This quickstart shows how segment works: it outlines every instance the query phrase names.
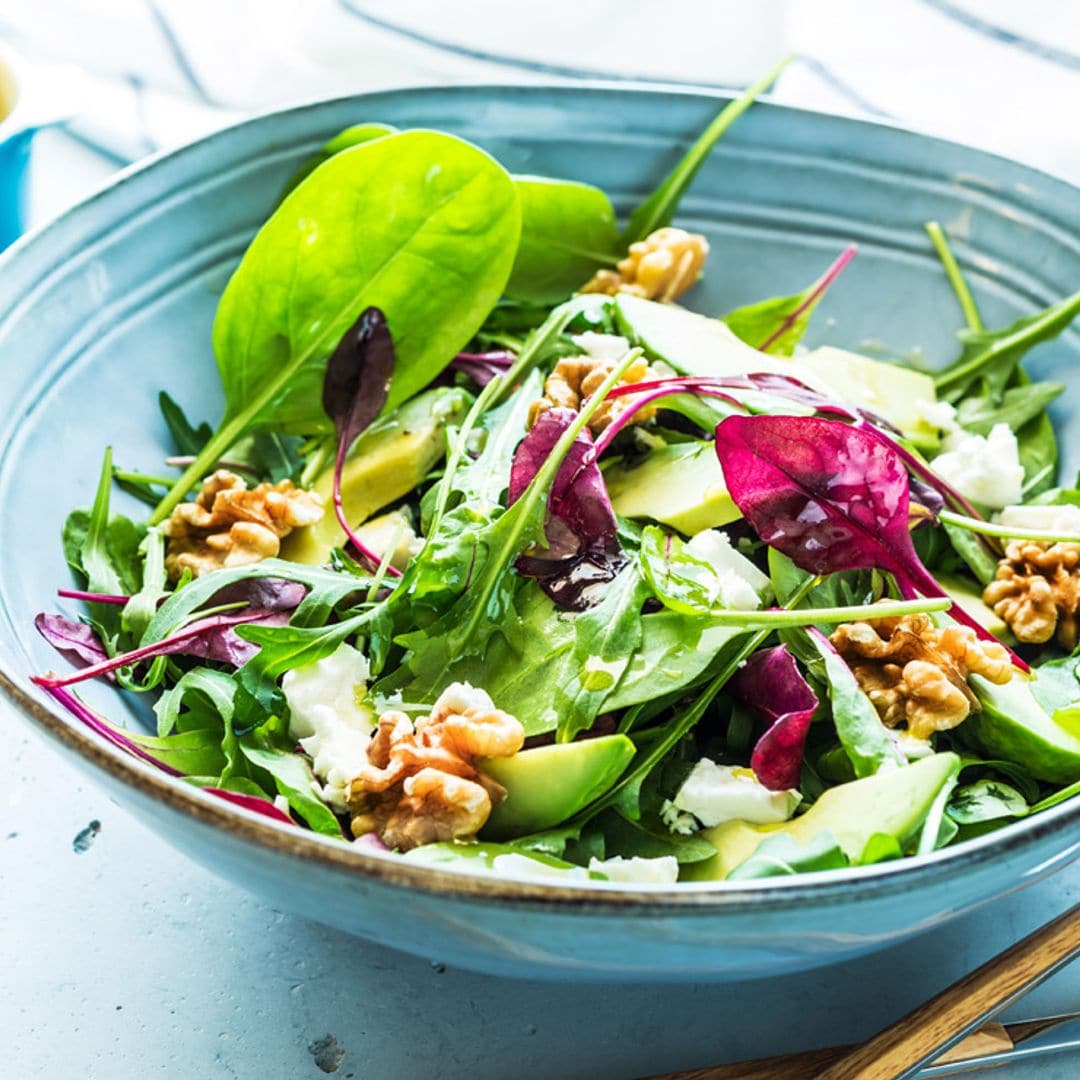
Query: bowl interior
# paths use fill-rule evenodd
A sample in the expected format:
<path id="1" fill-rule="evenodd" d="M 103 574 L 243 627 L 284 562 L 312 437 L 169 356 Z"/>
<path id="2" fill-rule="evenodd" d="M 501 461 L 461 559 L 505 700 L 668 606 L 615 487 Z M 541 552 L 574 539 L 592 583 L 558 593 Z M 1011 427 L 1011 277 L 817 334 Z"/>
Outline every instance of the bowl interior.
<path id="1" fill-rule="evenodd" d="M 38 611 L 77 608 L 54 596 L 70 579 L 58 538 L 68 509 L 91 502 L 106 443 L 120 467 L 158 473 L 170 448 L 156 401 L 164 388 L 197 420 L 217 421 L 222 402 L 209 338 L 217 299 L 229 274 L 294 168 L 339 128 L 368 119 L 452 131 L 481 144 L 514 171 L 576 178 L 604 186 L 622 212 L 662 176 L 724 100 L 704 95 L 615 89 L 471 88 L 395 92 L 321 103 L 248 122 L 142 167 L 8 253 L 0 278 L 0 552 L 0 664 L 17 683 L 31 690 L 25 676 L 57 665 L 56 655 L 32 628 Z M 1069 225 L 1080 218 L 1080 192 L 1064 183 L 992 156 L 893 129 L 772 106 L 752 109 L 710 157 L 682 208 L 678 222 L 707 234 L 713 249 L 705 279 L 688 298 L 691 306 L 714 315 L 767 296 L 796 292 L 816 277 L 846 243 L 858 242 L 860 255 L 827 295 L 806 339 L 942 365 L 954 357 L 961 316 L 921 226 L 931 218 L 946 224 L 989 326 L 1002 325 L 1080 287 L 1080 245 Z M 1080 456 L 1080 333 L 1071 331 L 1030 353 L 1028 367 L 1035 378 L 1061 378 L 1070 387 L 1052 410 L 1063 445 L 1062 482 L 1072 485 Z M 85 689 L 89 703 L 124 722 L 148 713 L 147 702 L 96 684 Z M 118 491 L 112 509 L 138 516 L 145 510 Z"/>

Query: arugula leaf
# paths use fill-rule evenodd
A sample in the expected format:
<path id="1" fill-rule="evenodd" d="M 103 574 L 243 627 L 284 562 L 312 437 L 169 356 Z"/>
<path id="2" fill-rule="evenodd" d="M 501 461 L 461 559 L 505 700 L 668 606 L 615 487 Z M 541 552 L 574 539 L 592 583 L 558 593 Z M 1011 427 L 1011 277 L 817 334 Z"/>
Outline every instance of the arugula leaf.
<path id="1" fill-rule="evenodd" d="M 338 839 L 342 838 L 341 824 L 322 800 L 317 782 L 310 765 L 304 757 L 292 751 L 260 747 L 252 744 L 249 737 L 240 740 L 240 750 L 249 761 L 268 772 L 273 778 L 279 793 L 286 798 L 291 809 L 307 822 L 308 826 L 315 832 Z"/>
<path id="2" fill-rule="evenodd" d="M 731 311 L 721 319 L 737 337 L 760 351 L 774 355 L 791 356 L 804 335 L 813 312 L 827 290 L 855 255 L 858 249 L 850 245 L 819 278 L 799 293 L 792 296 L 779 296 Z"/>
<path id="3" fill-rule="evenodd" d="M 596 719 L 605 700 L 621 680 L 642 640 L 642 606 L 651 593 L 636 564 L 632 562 L 608 586 L 603 598 L 597 605 L 579 616 L 574 620 L 575 642 L 569 661 L 569 681 L 559 684 L 555 690 L 555 707 L 559 717 L 556 740 L 569 743 L 580 732 L 590 727 Z"/>
<path id="4" fill-rule="evenodd" d="M 607 195 L 599 189 L 583 183 L 532 176 L 515 176 L 514 181 L 522 211 L 521 241 L 506 289 L 507 296 L 518 300 L 553 303 L 564 299 L 584 285 L 598 267 L 614 265 L 618 258 L 618 236 L 613 208 Z"/>
<path id="5" fill-rule="evenodd" d="M 160 528 L 155 527 L 148 529 L 139 547 L 143 560 L 142 583 L 137 592 L 132 595 L 123 609 L 121 616 L 123 628 L 139 640 L 152 620 L 162 599 L 169 595 L 168 582 L 165 564 L 165 553 L 166 539 Z"/>
<path id="6" fill-rule="evenodd" d="M 837 842 L 832 832 L 826 829 L 815 835 L 804 846 L 787 834 L 769 837 L 762 841 L 750 856 L 727 874 L 726 880 L 748 880 L 843 868 L 849 866 L 849 860 Z"/>
<path id="7" fill-rule="evenodd" d="M 197 455 L 213 435 L 213 430 L 209 424 L 204 421 L 196 427 L 191 424 L 180 405 L 165 390 L 159 393 L 159 406 L 164 420 L 170 432 L 177 453 L 181 455 Z"/>
<path id="8" fill-rule="evenodd" d="M 1050 404 L 1065 391 L 1065 384 L 1057 382 L 1043 381 L 1007 389 L 998 403 L 989 395 L 966 397 L 958 404 L 956 420 L 966 430 L 979 435 L 987 435 L 993 427 L 1000 423 L 1004 423 L 1015 432 L 1033 419 L 1042 415 Z"/>
<path id="9" fill-rule="evenodd" d="M 1080 291 L 1034 314 L 1026 316 L 999 330 L 968 329 L 958 332 L 963 347 L 960 357 L 950 366 L 935 374 L 935 384 L 939 397 L 950 402 L 957 402 L 971 393 L 972 387 L 981 382 L 992 401 L 1002 401 L 1005 390 L 1024 355 L 1036 345 L 1055 338 L 1067 328 L 1080 311 Z"/>
<path id="10" fill-rule="evenodd" d="M 214 326 L 214 347 L 227 405 L 221 426 L 155 510 L 150 523 L 160 522 L 229 446 L 254 427 L 301 435 L 327 431 L 329 423 L 319 400 L 325 360 L 364 308 L 378 306 L 393 331 L 397 360 L 388 410 L 427 385 L 472 338 L 499 297 L 509 275 L 520 232 L 520 209 L 510 176 L 488 154 L 453 136 L 419 130 L 376 139 L 333 156 L 289 195 L 259 231 L 223 293 Z"/>
<path id="11" fill-rule="evenodd" d="M 883 769 L 905 766 L 906 759 L 884 726 L 868 696 L 862 691 L 853 673 L 828 640 L 819 631 L 811 629 L 807 632 L 823 659 L 834 723 L 840 741 L 851 761 L 856 777 L 861 778 L 873 775 Z"/>
<path id="12" fill-rule="evenodd" d="M 670 224 L 682 197 L 716 143 L 751 106 L 757 97 L 768 90 L 793 58 L 789 56 L 725 107 L 706 128 L 661 183 L 632 214 L 628 224 L 621 237 L 622 244 L 627 248 L 632 243 L 642 239 L 658 228 Z"/>
<path id="13" fill-rule="evenodd" d="M 162 737 L 151 736 L 129 731 L 125 732 L 126 737 L 148 752 L 159 762 L 185 776 L 218 776 L 227 763 L 223 753 L 221 731 L 217 728 L 190 730 Z"/>

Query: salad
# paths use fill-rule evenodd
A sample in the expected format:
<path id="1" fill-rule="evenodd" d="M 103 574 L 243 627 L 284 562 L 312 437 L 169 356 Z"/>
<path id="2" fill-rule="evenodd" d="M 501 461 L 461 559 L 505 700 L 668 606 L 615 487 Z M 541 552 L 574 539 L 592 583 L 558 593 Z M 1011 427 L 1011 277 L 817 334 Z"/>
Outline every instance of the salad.
<path id="1" fill-rule="evenodd" d="M 59 589 L 69 613 L 40 613 L 35 625 L 67 662 L 33 681 L 96 733 L 157 769 L 278 822 L 412 863 L 511 877 L 665 884 L 755 878 L 862 865 L 927 853 L 1002 827 L 1080 793 L 1080 491 L 1058 476 L 1055 432 L 1046 410 L 1064 386 L 1025 374 L 1025 353 L 1060 334 L 1080 311 L 1080 293 L 1005 327 L 986 327 L 940 226 L 926 225 L 963 319 L 955 362 L 934 374 L 896 359 L 801 343 L 818 301 L 857 254 L 850 246 L 802 290 L 708 316 L 682 305 L 709 264 L 707 238 L 672 225 L 680 199 L 713 146 L 777 75 L 775 71 L 724 109 L 620 230 L 608 195 L 576 180 L 513 175 L 483 150 L 449 134 L 364 123 L 340 133 L 292 179 L 223 291 L 212 334 L 226 408 L 216 427 L 183 409 L 183 372 L 159 397 L 173 452 L 164 462 L 115 463 L 107 448 L 95 498 L 67 516 L 62 543 L 76 583 Z M 118 726 L 87 705 L 82 684 L 100 679 L 153 705 L 157 731 Z"/>

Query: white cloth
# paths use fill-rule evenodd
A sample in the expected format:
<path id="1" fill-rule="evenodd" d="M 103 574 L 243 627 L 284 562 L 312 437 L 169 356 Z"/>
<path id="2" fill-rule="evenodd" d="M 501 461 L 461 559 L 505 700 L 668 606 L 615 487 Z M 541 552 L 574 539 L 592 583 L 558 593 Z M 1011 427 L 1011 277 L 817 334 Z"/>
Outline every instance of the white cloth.
<path id="1" fill-rule="evenodd" d="M 11 0 L 0 11 L 0 34 L 33 64 L 50 65 L 69 86 L 70 131 L 120 162 L 182 143 L 244 115 L 316 97 L 396 86 L 469 81 L 536 81 L 599 77 L 717 86 L 745 85 L 790 49 L 800 55 L 777 84 L 776 99 L 802 106 L 886 119 L 987 148 L 1080 182 L 1080 142 L 1072 131 L 1072 111 L 1080 96 L 1080 7 L 1072 0 L 784 0 L 668 0 L 663 5 L 613 0 L 410 0 Z"/>

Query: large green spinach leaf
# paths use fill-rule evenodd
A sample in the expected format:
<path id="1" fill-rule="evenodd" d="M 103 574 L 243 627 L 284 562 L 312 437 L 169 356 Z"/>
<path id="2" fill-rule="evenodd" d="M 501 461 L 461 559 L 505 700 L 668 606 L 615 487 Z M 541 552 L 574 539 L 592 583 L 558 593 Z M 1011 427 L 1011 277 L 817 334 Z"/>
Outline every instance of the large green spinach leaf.
<path id="1" fill-rule="evenodd" d="M 393 336 L 396 361 L 388 411 L 427 385 L 472 337 L 496 303 L 508 279 L 519 240 L 520 210 L 514 185 L 505 170 L 483 151 L 453 136 L 419 131 L 385 136 L 341 152 L 324 163 L 283 202 L 257 234 L 225 290 L 214 323 L 214 347 L 227 403 L 222 424 L 156 510 L 152 522 L 160 522 L 221 454 L 251 428 L 265 427 L 307 434 L 329 430 L 330 422 L 322 407 L 321 390 L 326 359 L 363 309 L 373 305 L 384 311 Z"/>

